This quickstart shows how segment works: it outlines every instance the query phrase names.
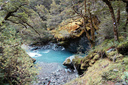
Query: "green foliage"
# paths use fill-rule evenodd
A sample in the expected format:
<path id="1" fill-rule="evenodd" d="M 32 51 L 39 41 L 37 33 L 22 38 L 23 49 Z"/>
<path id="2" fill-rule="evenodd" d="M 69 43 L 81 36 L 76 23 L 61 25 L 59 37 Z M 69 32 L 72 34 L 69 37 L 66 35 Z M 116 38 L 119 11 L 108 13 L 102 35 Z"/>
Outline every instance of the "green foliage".
<path id="1" fill-rule="evenodd" d="M 1 74 L 0 78 L 2 79 L 1 82 L 5 82 L 11 84 L 9 85 L 16 84 L 30 84 L 32 80 L 33 80 L 37 79 L 35 78 L 36 72 L 34 65 L 32 62 L 31 58 L 29 57 L 23 49 L 21 49 L 21 39 L 19 35 L 20 34 L 17 34 L 15 29 L 14 28 L 9 26 L 10 27 L 5 28 L 1 33 L 1 41 L 0 39 L 1 46 L 3 49 L 2 55 L 0 57 L 0 65 L 1 63 L 0 69 L 1 67 L 0 72 L 0 76 Z M 4 78 L 3 76 L 4 73 Z"/>
<path id="2" fill-rule="evenodd" d="M 103 80 L 106 81 L 110 81 L 117 82 L 121 80 L 121 77 L 124 71 L 124 70 L 128 70 L 126 69 L 126 65 L 121 65 L 121 61 L 120 63 L 113 64 L 109 69 L 109 71 L 105 72 L 104 73 L 102 76 Z M 115 71 L 114 72 L 114 70 L 115 70 Z M 117 70 L 117 71 L 116 72 L 116 70 Z"/>
<path id="3" fill-rule="evenodd" d="M 128 41 L 123 41 L 125 42 L 121 42 L 117 47 L 119 48 L 123 47 L 124 49 L 126 47 L 127 49 L 128 45 Z"/>
<path id="4" fill-rule="evenodd" d="M 94 11 L 94 15 L 95 13 L 99 18 L 101 22 L 99 27 L 100 29 L 98 31 L 99 34 L 97 35 L 97 39 L 100 43 L 106 39 L 112 39 L 114 34 L 113 29 L 112 19 L 108 8 L 105 4 L 100 1 L 98 2 L 96 2 L 96 6 L 97 8 L 94 9 L 98 9 Z M 124 3 L 121 1 L 115 1 L 111 2 L 111 3 L 115 13 L 115 17 L 117 18 L 117 11 L 119 7 L 120 9 L 120 20 L 118 25 L 117 25 L 119 36 L 122 35 L 124 35 L 125 33 L 122 34 L 124 25 L 125 25 L 126 19 L 127 14 L 125 10 L 125 3 Z M 99 7 L 100 6 L 102 5 L 98 5 L 102 3 L 103 7 Z"/>
<path id="5" fill-rule="evenodd" d="M 6 84 L 3 82 L 4 78 L 4 74 L 2 69 L 0 67 L 0 84 L 2 85 Z"/>
<path id="6" fill-rule="evenodd" d="M 17 13 L 17 16 L 20 17 L 20 20 L 24 20 L 22 21 L 27 22 L 28 18 L 28 15 L 24 12 L 20 13 Z"/>
<path id="7" fill-rule="evenodd" d="M 1 0 L 0 2 L 1 6 L 0 15 L 1 20 L 0 21 L 0 84 L 3 85 L 26 85 L 24 84 L 30 85 L 36 78 L 36 74 L 37 72 L 33 63 L 31 59 L 21 47 L 21 46 L 23 43 L 22 38 L 20 35 L 19 28 L 23 29 L 23 26 L 27 27 L 30 14 L 28 16 L 27 6 L 29 1 L 27 0 L 8 0 L 10 1 Z"/>
<path id="8" fill-rule="evenodd" d="M 128 85 L 128 72 L 124 72 L 124 76 L 123 74 L 122 78 Z"/>
<path id="9" fill-rule="evenodd" d="M 50 14 L 46 17 L 48 17 L 47 23 L 47 27 L 53 29 L 57 27 L 57 24 L 58 26 L 61 21 L 61 15 L 60 17 L 61 10 L 61 6 L 57 4 L 56 4 L 55 0 L 52 0 L 52 2 L 50 6 L 50 11 L 49 9 Z"/>

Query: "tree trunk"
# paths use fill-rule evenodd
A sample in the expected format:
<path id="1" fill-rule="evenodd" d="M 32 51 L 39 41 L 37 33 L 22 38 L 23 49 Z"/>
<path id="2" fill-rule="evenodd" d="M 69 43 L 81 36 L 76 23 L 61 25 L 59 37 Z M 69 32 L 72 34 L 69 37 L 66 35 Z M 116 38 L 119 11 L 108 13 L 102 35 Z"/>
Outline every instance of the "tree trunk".
<path id="1" fill-rule="evenodd" d="M 116 21 L 113 8 L 110 2 L 111 1 L 105 0 L 102 1 L 105 2 L 109 8 L 109 12 L 110 11 L 113 23 L 113 25 L 114 37 L 115 41 L 119 41 L 118 36 L 117 24 Z"/>
<path id="2" fill-rule="evenodd" d="M 118 3 L 118 7 L 117 14 L 117 27 L 120 23 L 120 3 Z"/>
<path id="3" fill-rule="evenodd" d="M 83 20 L 83 26 L 85 30 L 86 36 L 88 39 L 91 45 L 91 48 L 95 46 L 95 44 L 92 40 L 86 28 L 86 21 L 84 17 Z"/>
<path id="4" fill-rule="evenodd" d="M 95 31 L 92 18 L 92 15 L 90 11 L 90 6 L 88 10 L 90 20 L 92 21 L 90 22 L 91 28 L 91 35 L 92 45 L 94 48 L 95 44 Z"/>
<path id="5" fill-rule="evenodd" d="M 83 27 L 85 31 L 87 39 L 88 39 L 91 45 L 91 47 L 94 47 L 95 46 L 95 42 L 93 42 L 92 38 L 91 40 L 92 35 L 91 37 L 90 35 L 86 28 L 86 23 L 88 19 L 88 16 L 86 16 L 86 0 L 84 0 L 84 8 L 85 6 L 84 10 L 85 14 L 81 13 L 83 12 L 80 13 L 76 10 L 74 6 L 73 7 L 74 12 L 78 14 L 82 19 L 83 17 Z M 93 38 L 94 38 L 95 37 L 93 37 Z"/>
<path id="6" fill-rule="evenodd" d="M 92 26 L 92 28 L 91 28 L 91 37 L 90 36 L 86 28 L 86 20 L 85 20 L 85 17 L 83 17 L 84 19 L 83 19 L 83 26 L 84 26 L 85 32 L 86 33 L 86 36 L 87 37 L 91 45 L 91 48 L 95 46 L 95 36 L 94 36 L 94 30 L 92 30 L 93 29 L 93 26 L 92 26 L 92 17 L 91 17 L 91 13 L 90 13 L 91 26 Z M 85 14 L 86 14 L 86 0 L 84 1 L 84 6 L 85 7 L 84 10 L 85 10 Z M 90 12 L 90 11 L 89 12 Z M 92 37 L 92 38 L 91 38 Z"/>
<path id="7" fill-rule="evenodd" d="M 126 27 L 128 23 L 128 2 L 124 2 L 126 3 L 126 7 L 127 17 L 125 25 L 123 28 L 124 32 L 127 32 Z"/>
<path id="8" fill-rule="evenodd" d="M 86 0 L 84 0 L 84 9 L 86 15 Z"/>

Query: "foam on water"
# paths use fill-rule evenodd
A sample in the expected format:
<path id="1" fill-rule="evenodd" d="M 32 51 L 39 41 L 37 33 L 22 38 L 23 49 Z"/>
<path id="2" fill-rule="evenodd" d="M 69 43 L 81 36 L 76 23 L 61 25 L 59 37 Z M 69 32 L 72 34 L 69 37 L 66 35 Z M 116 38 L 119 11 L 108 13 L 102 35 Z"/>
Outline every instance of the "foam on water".
<path id="1" fill-rule="evenodd" d="M 49 50 L 46 50 L 42 51 L 42 53 L 49 53 L 51 51 Z"/>
<path id="2" fill-rule="evenodd" d="M 29 56 L 30 56 L 36 59 L 37 62 L 41 62 L 52 63 L 56 62 L 57 63 L 63 63 L 66 58 L 72 55 L 73 55 L 73 54 L 65 50 L 60 50 L 46 49 L 37 49 L 39 50 L 27 52 Z"/>
<path id="3" fill-rule="evenodd" d="M 38 57 L 43 56 L 41 54 L 33 52 L 27 52 L 27 53 L 29 56 L 35 58 L 33 57 Z"/>
<path id="4" fill-rule="evenodd" d="M 71 53 L 65 50 L 65 48 L 61 46 L 56 45 L 58 44 L 51 43 L 48 45 L 46 45 L 42 47 L 38 47 L 42 49 L 35 49 L 37 50 L 33 49 L 37 47 L 31 47 L 26 45 L 22 45 L 22 48 L 26 50 L 27 54 L 31 57 L 36 59 L 36 62 L 53 63 L 63 63 L 67 57 L 69 57 L 73 55 L 73 53 Z"/>

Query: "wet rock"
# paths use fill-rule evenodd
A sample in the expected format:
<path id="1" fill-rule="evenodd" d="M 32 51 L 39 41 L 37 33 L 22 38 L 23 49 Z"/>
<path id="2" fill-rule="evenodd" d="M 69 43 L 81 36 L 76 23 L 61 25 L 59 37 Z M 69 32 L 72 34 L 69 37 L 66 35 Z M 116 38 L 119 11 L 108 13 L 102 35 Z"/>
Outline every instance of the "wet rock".
<path id="1" fill-rule="evenodd" d="M 34 64 L 35 61 L 36 63 L 36 59 L 35 58 L 31 58 Z"/>
<path id="2" fill-rule="evenodd" d="M 41 48 L 39 47 L 35 47 L 30 50 L 32 51 L 37 50 Z"/>
<path id="3" fill-rule="evenodd" d="M 45 83 L 47 82 L 43 82 L 43 85 L 47 84 Z"/>
<path id="4" fill-rule="evenodd" d="M 116 50 L 115 47 L 111 47 L 105 52 L 110 53 L 111 51 L 115 51 Z"/>
<path id="5" fill-rule="evenodd" d="M 72 61 L 75 57 L 76 56 L 71 56 L 67 58 L 66 59 L 63 63 L 63 65 L 68 67 L 69 68 L 75 69 L 74 68 Z"/>

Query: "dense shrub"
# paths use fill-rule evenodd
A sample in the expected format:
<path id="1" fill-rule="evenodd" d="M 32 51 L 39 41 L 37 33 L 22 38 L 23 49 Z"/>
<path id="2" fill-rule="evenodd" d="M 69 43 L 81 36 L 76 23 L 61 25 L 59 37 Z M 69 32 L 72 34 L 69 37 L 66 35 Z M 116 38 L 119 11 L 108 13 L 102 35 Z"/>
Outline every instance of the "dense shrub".
<path id="1" fill-rule="evenodd" d="M 13 27 L 9 27 L 5 28 L 1 33 L 0 31 L 1 37 L 0 43 L 1 45 L 1 49 L 3 49 L 0 54 L 0 84 L 2 85 L 6 83 L 8 83 L 10 85 L 21 85 L 28 84 L 28 85 L 33 82 L 32 81 L 36 79 L 35 77 L 36 73 L 36 70 L 32 61 L 30 58 L 22 48 L 21 50 L 21 42 L 22 44 L 20 36 L 18 36 L 18 35 Z"/>

